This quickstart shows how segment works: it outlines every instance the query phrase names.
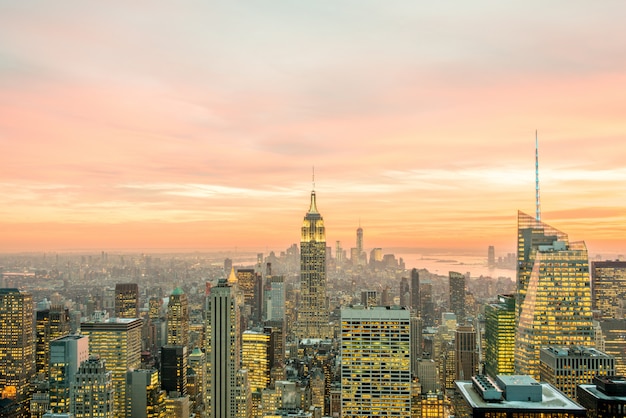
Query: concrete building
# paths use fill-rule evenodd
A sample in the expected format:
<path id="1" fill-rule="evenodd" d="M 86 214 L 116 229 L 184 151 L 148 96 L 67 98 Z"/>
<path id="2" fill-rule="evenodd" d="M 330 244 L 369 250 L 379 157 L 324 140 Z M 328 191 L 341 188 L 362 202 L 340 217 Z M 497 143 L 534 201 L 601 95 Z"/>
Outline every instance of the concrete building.
<path id="1" fill-rule="evenodd" d="M 127 372 L 126 390 L 127 398 L 129 405 L 128 418 L 166 418 L 165 401 L 166 397 L 165 392 L 160 388 L 159 379 L 159 372 L 155 369 L 135 369 Z"/>
<path id="2" fill-rule="evenodd" d="M 577 390 L 577 398 L 579 403 L 588 410 L 587 417 L 620 418 L 626 416 L 626 378 L 622 376 L 596 376 L 591 384 L 578 385 Z"/>
<path id="3" fill-rule="evenodd" d="M 626 311 L 626 261 L 597 261 L 591 263 L 591 276 L 593 309 L 600 312 L 601 319 L 624 319 Z"/>
<path id="4" fill-rule="evenodd" d="M 139 291 L 137 283 L 118 283 L 115 287 L 115 299 L 114 303 L 115 317 L 122 318 L 139 318 Z"/>
<path id="5" fill-rule="evenodd" d="M 116 412 L 114 392 L 113 375 L 106 367 L 106 361 L 95 355 L 82 362 L 71 384 L 71 389 L 70 412 L 77 418 L 86 418 L 99 417 L 103 418 L 126 417 Z"/>
<path id="6" fill-rule="evenodd" d="M 50 341 L 49 387 L 49 405 L 52 411 L 56 413 L 66 413 L 70 411 L 70 388 L 76 374 L 81 364 L 85 361 L 89 359 L 89 339 L 87 336 L 75 335 L 70 335 Z"/>

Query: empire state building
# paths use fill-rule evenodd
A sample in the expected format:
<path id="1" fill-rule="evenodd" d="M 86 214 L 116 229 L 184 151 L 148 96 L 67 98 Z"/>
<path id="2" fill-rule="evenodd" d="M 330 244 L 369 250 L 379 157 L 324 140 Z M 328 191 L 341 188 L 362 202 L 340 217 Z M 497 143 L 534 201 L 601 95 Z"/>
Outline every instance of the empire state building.
<path id="1" fill-rule="evenodd" d="M 329 324 L 329 316 L 326 298 L 326 248 L 325 229 L 323 219 L 316 206 L 316 193 L 312 190 L 310 208 L 304 218 L 301 230 L 300 263 L 300 303 L 298 313 L 297 335 L 300 339 L 313 338 L 332 338 L 331 328 Z"/>

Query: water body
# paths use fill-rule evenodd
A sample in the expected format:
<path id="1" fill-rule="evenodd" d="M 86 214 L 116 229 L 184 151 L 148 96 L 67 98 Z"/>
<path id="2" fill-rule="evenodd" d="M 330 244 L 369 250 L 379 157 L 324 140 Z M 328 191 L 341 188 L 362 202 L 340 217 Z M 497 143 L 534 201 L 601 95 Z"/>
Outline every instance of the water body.
<path id="1" fill-rule="evenodd" d="M 442 254 L 400 254 L 396 253 L 396 258 L 402 257 L 405 263 L 407 269 L 417 268 L 420 269 L 426 269 L 431 273 L 447 276 L 451 270 L 464 274 L 469 272 L 471 277 L 478 277 L 480 276 L 496 278 L 501 277 L 508 277 L 515 280 L 516 274 L 515 269 L 493 268 L 488 268 L 486 257 L 482 256 L 468 255 Z"/>

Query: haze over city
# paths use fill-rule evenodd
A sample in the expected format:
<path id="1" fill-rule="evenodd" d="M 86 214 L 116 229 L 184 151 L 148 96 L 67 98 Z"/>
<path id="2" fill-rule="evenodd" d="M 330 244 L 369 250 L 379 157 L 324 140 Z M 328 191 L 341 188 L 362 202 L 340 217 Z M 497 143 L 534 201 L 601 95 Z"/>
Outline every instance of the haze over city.
<path id="1" fill-rule="evenodd" d="M 308 208 L 314 167 L 319 211 L 324 215 L 329 246 L 338 239 L 350 246 L 359 223 L 365 230 L 365 246 L 431 248 L 485 253 L 489 244 L 503 252 L 515 252 L 517 210 L 535 213 L 535 129 L 539 134 L 542 218 L 575 240 L 585 240 L 591 254 L 626 252 L 625 137 L 626 38 L 622 35 L 626 4 L 618 1 L 529 3 L 473 2 L 450 5 L 415 2 L 340 1 L 280 2 L 263 0 L 243 3 L 217 2 L 166 3 L 0 2 L 0 247 L 0 251 L 55 251 L 85 249 L 180 249 L 285 248 L 298 241 L 302 218 Z"/>

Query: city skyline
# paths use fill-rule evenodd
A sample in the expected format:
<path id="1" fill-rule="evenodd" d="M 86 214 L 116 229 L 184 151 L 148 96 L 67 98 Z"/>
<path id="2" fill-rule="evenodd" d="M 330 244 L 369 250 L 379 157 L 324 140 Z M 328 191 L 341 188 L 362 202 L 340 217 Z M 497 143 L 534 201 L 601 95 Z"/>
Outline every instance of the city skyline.
<path id="1" fill-rule="evenodd" d="M 72 1 L 66 5 L 0 2 L 0 142 L 3 151 L 0 156 L 0 252 L 120 249 L 206 249 L 263 248 L 279 250 L 298 242 L 302 216 L 306 213 L 313 165 L 319 211 L 324 214 L 329 247 L 339 240 L 345 250 L 354 246 L 357 226 L 364 228 L 364 248 L 434 248 L 481 253 L 494 244 L 498 253 L 515 252 L 517 210 L 534 213 L 534 129 L 538 129 L 542 219 L 587 244 L 590 254 L 618 254 L 626 252 L 626 197 L 621 190 L 626 179 L 625 98 L 618 87 L 626 82 L 626 41 L 620 36 L 626 4 L 612 0 L 599 7 L 582 2 L 556 2 L 549 5 L 478 3 L 449 6 L 401 1 L 391 6 L 372 1 L 224 4 L 125 6 L 88 4 Z"/>

